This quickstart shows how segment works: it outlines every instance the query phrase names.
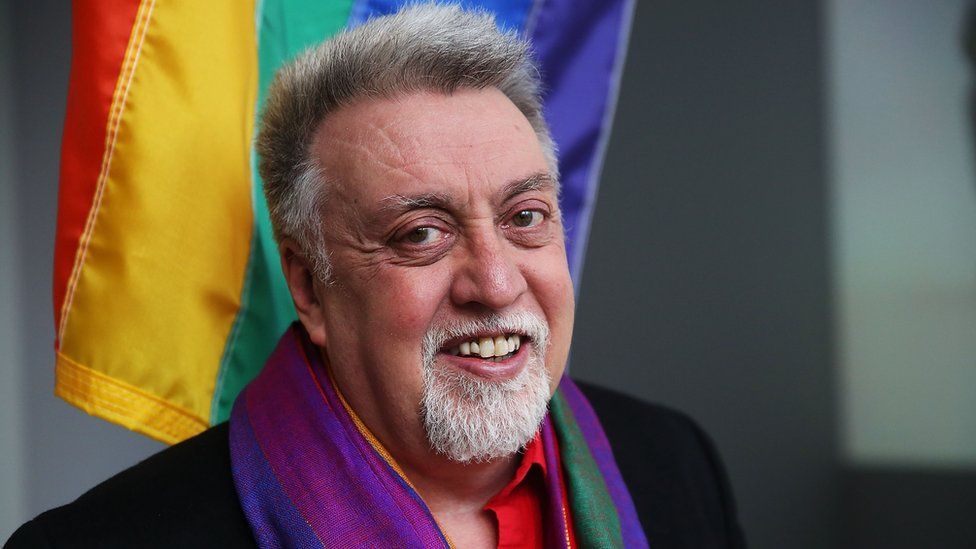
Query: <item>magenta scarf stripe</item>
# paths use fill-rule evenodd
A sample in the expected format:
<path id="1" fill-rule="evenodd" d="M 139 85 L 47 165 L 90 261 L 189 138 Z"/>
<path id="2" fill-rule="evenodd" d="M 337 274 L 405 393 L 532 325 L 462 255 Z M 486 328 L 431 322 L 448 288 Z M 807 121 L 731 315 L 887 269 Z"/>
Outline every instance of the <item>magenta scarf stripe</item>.
<path id="1" fill-rule="evenodd" d="M 307 355 L 300 340 L 305 339 L 304 330 L 293 326 L 284 336 L 263 371 L 242 393 L 235 408 L 235 421 L 249 420 L 258 443 L 283 492 L 326 547 L 447 547 L 446 542 L 418 495 L 405 485 L 359 433 L 328 383 L 322 385 L 311 370 Z M 243 499 L 263 490 L 264 486 L 248 483 L 248 476 L 236 477 L 239 496 Z"/>
<path id="2" fill-rule="evenodd" d="M 546 523 L 545 535 L 551 546 L 559 546 L 558 541 L 568 544 L 568 531 L 567 516 L 563 509 L 569 504 L 559 475 L 560 465 L 556 460 L 558 444 L 551 417 L 547 414 L 541 428 L 541 436 L 546 467 L 546 477 L 547 491 L 550 503 L 548 507 L 549 519 Z"/>
<path id="3" fill-rule="evenodd" d="M 449 545 L 425 502 L 409 483 L 376 450 L 362 435 L 343 405 L 332 382 L 328 378 L 328 374 L 320 358 L 319 351 L 309 340 L 304 330 L 296 322 L 294 330 L 301 333 L 295 339 L 302 345 L 307 369 L 314 377 L 318 388 L 322 391 L 321 395 L 330 403 L 350 442 L 358 447 L 360 457 L 365 458 L 376 476 L 385 485 L 387 492 L 393 495 L 397 508 L 387 507 L 383 513 L 394 513 L 398 510 L 406 516 L 418 540 L 426 547 L 445 547 Z M 397 540 L 398 545 L 410 539 L 401 535 Z"/>

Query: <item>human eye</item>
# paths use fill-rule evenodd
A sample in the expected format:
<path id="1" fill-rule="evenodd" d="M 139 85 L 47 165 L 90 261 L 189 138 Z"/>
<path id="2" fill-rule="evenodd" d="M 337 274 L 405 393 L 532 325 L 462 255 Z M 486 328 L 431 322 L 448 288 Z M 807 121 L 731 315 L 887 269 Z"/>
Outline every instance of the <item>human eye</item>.
<path id="1" fill-rule="evenodd" d="M 515 213 L 511 218 L 510 222 L 512 226 L 523 228 L 530 228 L 538 225 L 545 219 L 545 215 L 541 211 L 530 209 L 524 209 Z"/>
<path id="2" fill-rule="evenodd" d="M 444 238 L 445 234 L 441 229 L 431 226 L 418 226 L 407 230 L 404 234 L 401 235 L 400 240 L 409 244 L 418 245 L 432 244 Z"/>
<path id="3" fill-rule="evenodd" d="M 505 217 L 502 226 L 512 241 L 520 245 L 530 247 L 538 247 L 548 244 L 557 235 L 558 221 L 558 213 L 554 213 L 546 203 L 535 200 L 531 200 L 518 205 L 511 209 Z"/>
<path id="4" fill-rule="evenodd" d="M 399 230 L 394 231 L 386 242 L 389 248 L 395 255 L 397 264 L 419 266 L 428 265 L 439 260 L 452 248 L 457 232 L 449 222 L 439 218 L 427 217 L 419 219 L 415 219 L 402 225 Z"/>

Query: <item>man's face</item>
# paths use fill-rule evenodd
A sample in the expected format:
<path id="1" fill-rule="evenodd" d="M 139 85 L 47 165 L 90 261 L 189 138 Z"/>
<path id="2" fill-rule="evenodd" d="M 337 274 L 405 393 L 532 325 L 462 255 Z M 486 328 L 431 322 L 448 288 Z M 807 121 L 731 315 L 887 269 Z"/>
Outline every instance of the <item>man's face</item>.
<path id="1" fill-rule="evenodd" d="M 394 453 L 421 456 L 430 452 L 422 417 L 424 339 L 436 335 L 429 367 L 441 374 L 489 387 L 525 378 L 534 350 L 550 377 L 544 392 L 550 396 L 564 369 L 572 331 L 574 305 L 555 188 L 536 135 L 527 120 L 500 91 L 493 89 L 461 90 L 449 96 L 437 93 L 415 93 L 388 100 L 362 100 L 329 116 L 316 133 L 313 150 L 331 184 L 322 216 L 326 247 L 334 270 L 331 283 L 315 283 L 323 306 L 322 343 L 340 389 L 369 428 Z M 479 322 L 527 317 L 539 318 L 549 327 L 549 347 L 525 333 L 471 333 Z M 503 336 L 507 348 L 510 335 L 521 335 L 519 349 L 494 358 L 485 358 L 485 337 Z M 476 354 L 468 343 L 481 342 Z"/>

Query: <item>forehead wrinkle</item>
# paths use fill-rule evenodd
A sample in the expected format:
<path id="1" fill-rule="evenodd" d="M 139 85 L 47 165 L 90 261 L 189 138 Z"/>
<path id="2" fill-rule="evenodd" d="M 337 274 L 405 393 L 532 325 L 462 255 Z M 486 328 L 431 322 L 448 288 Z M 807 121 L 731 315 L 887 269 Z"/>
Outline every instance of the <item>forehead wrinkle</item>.
<path id="1" fill-rule="evenodd" d="M 366 121 L 367 128 L 364 132 L 364 137 L 368 133 L 378 136 L 382 142 L 387 147 L 384 149 L 395 153 L 397 160 L 402 164 L 406 162 L 405 156 L 401 148 L 402 144 L 397 141 L 388 131 L 391 127 L 395 129 L 399 125 L 395 119 L 383 125 L 379 125 L 372 121 Z M 360 139 L 360 146 L 368 152 L 369 147 L 364 143 L 365 139 Z M 389 165 L 388 161 L 382 163 Z"/>
<path id="2" fill-rule="evenodd" d="M 362 165 L 366 162 L 373 163 L 379 168 L 379 177 L 388 177 L 392 175 L 397 175 L 418 182 L 423 180 L 410 171 L 412 164 L 405 163 L 402 159 L 402 153 L 398 150 L 401 160 L 392 159 L 382 151 L 361 142 L 354 142 L 334 140 L 336 144 L 336 149 L 342 148 L 347 150 L 340 152 L 333 150 L 335 160 L 347 169 L 357 165 Z M 350 193 L 355 185 L 368 184 L 368 180 L 360 179 L 364 176 L 360 175 L 352 179 L 343 178 Z"/>
<path id="3" fill-rule="evenodd" d="M 417 158 L 407 165 L 422 164 L 449 164 L 464 163 L 469 160 L 465 156 L 469 150 L 480 150 L 481 158 L 489 161 L 502 159 L 513 154 L 511 140 L 499 138 L 486 138 L 475 141 L 459 142 L 440 138 L 436 143 L 427 143 L 417 139 L 410 139 L 400 145 L 399 151 L 403 160 L 405 150 L 413 158 Z M 433 150 L 439 151 L 440 159 L 436 159 L 429 154 Z"/>
<path id="4" fill-rule="evenodd" d="M 347 158 L 355 153 L 367 158 L 391 169 L 396 169 L 400 167 L 390 163 L 392 162 L 399 162 L 400 166 L 405 165 L 405 160 L 401 150 L 390 140 L 389 147 L 379 148 L 372 144 L 368 144 L 362 140 L 351 141 L 330 137 L 332 155 L 335 160 L 340 160 L 347 163 L 352 159 Z M 398 158 L 392 160 L 383 158 L 389 156 L 385 153 L 394 151 Z"/>
<path id="5" fill-rule="evenodd" d="M 455 151 L 465 151 L 475 148 L 486 148 L 492 151 L 490 158 L 499 158 L 511 153 L 510 138 L 496 137 L 490 128 L 481 128 L 473 134 L 474 140 L 457 141 L 452 133 L 442 126 L 451 124 L 442 120 L 428 129 L 428 137 L 436 138 L 435 142 L 431 143 L 415 134 L 415 124 L 400 117 L 393 117 L 382 121 L 370 120 L 363 121 L 365 128 L 359 132 L 358 141 L 368 148 L 369 136 L 376 135 L 385 146 L 381 151 L 395 150 L 398 161 L 402 162 L 404 167 L 417 164 L 430 164 L 433 159 L 430 156 L 431 150 L 439 150 L 453 157 Z M 448 158 L 434 164 L 444 164 L 455 162 L 454 158 Z M 534 136 L 532 129 L 528 126 L 527 130 Z M 409 156 L 417 159 L 408 162 Z M 482 126 L 489 124 L 482 121 Z M 449 136 L 445 141 L 444 136 Z"/>

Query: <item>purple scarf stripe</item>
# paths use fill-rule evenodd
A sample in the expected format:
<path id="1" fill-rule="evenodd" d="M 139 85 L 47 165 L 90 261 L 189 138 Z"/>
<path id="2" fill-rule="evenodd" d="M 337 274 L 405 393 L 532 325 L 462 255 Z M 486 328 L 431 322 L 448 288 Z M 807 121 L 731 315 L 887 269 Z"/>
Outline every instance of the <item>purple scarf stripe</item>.
<path id="1" fill-rule="evenodd" d="M 242 401 L 238 400 L 232 411 L 230 426 L 230 434 L 232 462 L 232 472 L 243 511 L 247 517 L 258 545 L 262 547 L 321 547 L 321 542 L 281 488 L 278 479 L 271 470 L 265 457 L 258 444 L 247 418 L 244 414 Z"/>
<path id="2" fill-rule="evenodd" d="M 282 338 L 261 374 L 245 388 L 234 405 L 230 425 L 230 446 L 233 476 L 242 508 L 260 547 L 447 547 L 447 541 L 423 500 L 365 438 L 341 402 L 315 347 L 297 322 Z M 560 389 L 594 459 L 620 516 L 626 547 L 647 547 L 634 510 L 615 464 L 605 436 L 590 406 L 573 383 L 564 377 Z M 564 509 L 570 504 L 559 476 L 560 465 L 556 463 L 557 427 L 547 415 L 542 425 L 542 439 L 547 467 L 546 479 L 550 505 L 545 527 L 549 547 L 565 547 L 567 527 Z"/>
<path id="3" fill-rule="evenodd" d="M 359 433 L 329 384 L 322 385 L 309 370 L 324 370 L 316 352 L 309 357 L 298 340 L 305 339 L 302 329 L 293 327 L 282 339 L 262 373 L 245 390 L 239 398 L 244 398 L 243 416 L 250 421 L 255 437 L 283 491 L 320 540 L 328 547 L 402 546 L 407 547 L 445 547 L 446 543 L 424 504 L 406 486 Z M 262 486 L 252 485 L 238 488 L 242 501 L 250 491 L 260 491 Z"/>
<path id="4" fill-rule="evenodd" d="M 580 430 L 587 442 L 590 451 L 603 477 L 605 484 L 619 516 L 624 546 L 628 548 L 647 548 L 648 543 L 636 513 L 635 507 L 617 466 L 609 442 L 597 417 L 591 406 L 577 386 L 568 377 L 564 377 L 560 384 L 560 389 Z"/>
<path id="5" fill-rule="evenodd" d="M 343 405 L 319 358 L 319 350 L 305 337 L 301 335 L 300 339 L 305 357 L 314 357 L 312 371 L 320 388 L 328 401 L 336 404 L 336 409 L 341 413 L 335 414 L 350 442 L 357 446 L 361 457 L 366 460 L 375 476 L 385 487 L 389 493 L 408 497 L 410 501 L 400 501 L 396 510 L 390 508 L 385 512 L 400 512 L 405 514 L 418 532 L 418 538 L 422 540 L 426 548 L 440 545 L 445 546 L 449 545 L 426 504 L 417 492 L 408 483 L 376 450 L 362 435 Z"/>

